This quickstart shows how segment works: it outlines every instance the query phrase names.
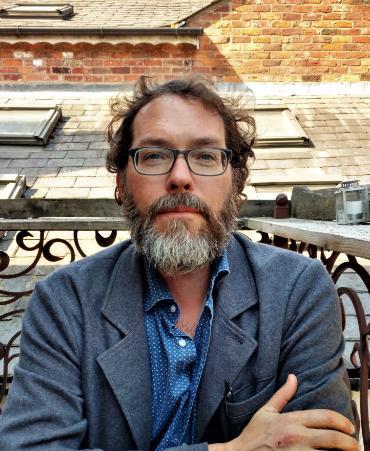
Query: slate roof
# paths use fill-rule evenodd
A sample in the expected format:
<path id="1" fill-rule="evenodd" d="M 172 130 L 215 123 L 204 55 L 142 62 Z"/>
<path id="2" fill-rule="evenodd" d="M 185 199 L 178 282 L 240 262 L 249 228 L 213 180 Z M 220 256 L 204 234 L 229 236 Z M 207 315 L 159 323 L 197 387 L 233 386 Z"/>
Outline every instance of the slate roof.
<path id="1" fill-rule="evenodd" d="M 104 157 L 107 147 L 105 132 L 106 126 L 110 119 L 108 101 L 117 92 L 113 91 L 90 92 L 86 91 L 36 91 L 30 92 L 0 91 L 0 104 L 61 105 L 63 117 L 46 147 L 22 146 L 0 146 L 0 174 L 18 173 L 26 176 L 27 184 L 30 188 L 26 196 L 51 198 L 76 197 L 113 197 L 114 177 L 106 172 L 104 165 Z M 278 183 L 283 186 L 294 182 L 315 181 L 338 182 L 344 179 L 359 178 L 362 183 L 370 183 L 370 94 L 359 96 L 298 96 L 257 98 L 256 103 L 284 104 L 289 107 L 311 139 L 313 147 L 255 149 L 256 159 L 251 172 L 251 184 L 261 184 Z"/>
<path id="2" fill-rule="evenodd" d="M 69 3 L 73 5 L 75 15 L 70 20 L 54 19 L 12 18 L 0 18 L 0 28 L 8 26 L 52 27 L 54 26 L 66 28 L 105 26 L 123 28 L 138 28 L 167 27 L 182 21 L 200 11 L 216 1 L 214 0 L 108 0 L 103 2 L 100 0 L 67 0 L 58 3 Z M 3 0 L 1 3 L 2 8 L 10 7 L 18 2 L 15 1 Z M 56 3 L 56 0 L 43 0 L 39 3 Z"/>

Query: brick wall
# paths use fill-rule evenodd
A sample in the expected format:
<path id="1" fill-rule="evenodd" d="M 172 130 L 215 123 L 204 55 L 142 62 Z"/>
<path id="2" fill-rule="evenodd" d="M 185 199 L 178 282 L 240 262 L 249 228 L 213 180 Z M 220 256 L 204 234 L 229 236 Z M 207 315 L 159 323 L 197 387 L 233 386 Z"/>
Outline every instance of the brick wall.
<path id="1" fill-rule="evenodd" d="M 302 81 L 306 82 L 329 81 L 370 81 L 370 9 L 368 0 L 232 0 L 220 2 L 188 21 L 188 26 L 202 26 L 205 34 L 200 38 L 200 46 L 198 50 L 189 45 L 129 45 L 49 44 L 45 43 L 32 45 L 19 43 L 13 45 L 0 42 L 0 82 L 58 82 L 113 83 L 131 82 L 141 74 L 155 75 L 160 79 L 168 79 L 180 74 L 192 72 L 203 73 L 216 81 L 227 82 L 260 81 Z"/>
<path id="2" fill-rule="evenodd" d="M 195 57 L 196 50 L 194 46 L 185 44 L 176 46 L 167 44 L 157 45 L 144 44 L 140 45 L 116 45 L 102 44 L 98 45 L 80 44 L 76 45 L 66 44 L 49 44 L 45 43 L 32 45 L 19 43 L 15 45 L 0 43 L 0 82 L 54 82 L 113 83 L 132 82 L 141 74 L 158 75 L 159 78 L 173 78 L 177 74 L 192 70 L 191 62 Z"/>
<path id="3" fill-rule="evenodd" d="M 231 82 L 250 81 L 366 81 L 370 81 L 370 5 L 368 0 L 234 0 L 220 3 L 206 14 L 200 15 L 190 22 L 189 25 L 205 27 L 205 35 L 201 39 L 200 48 L 193 66 L 203 68 L 216 76 L 218 80 Z"/>

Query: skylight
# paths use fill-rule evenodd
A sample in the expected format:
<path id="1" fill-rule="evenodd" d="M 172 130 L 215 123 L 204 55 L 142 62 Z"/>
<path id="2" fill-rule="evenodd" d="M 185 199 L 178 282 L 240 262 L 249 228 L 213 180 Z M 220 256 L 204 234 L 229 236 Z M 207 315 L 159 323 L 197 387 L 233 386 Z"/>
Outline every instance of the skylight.
<path id="1" fill-rule="evenodd" d="M 309 143 L 309 138 L 301 126 L 296 118 L 292 113 L 287 106 L 281 105 L 256 105 L 254 112 L 254 117 L 256 121 L 257 137 L 257 142 L 255 147 L 277 147 L 292 146 L 296 147 L 307 146 Z"/>
<path id="2" fill-rule="evenodd" d="M 69 19 L 74 13 L 72 5 L 68 4 L 64 4 L 58 3 L 59 4 L 43 3 L 17 3 L 10 7 L 0 9 L 0 16 L 4 18 L 7 17 L 38 18 L 54 18 Z"/>
<path id="3" fill-rule="evenodd" d="M 0 106 L 0 144 L 33 145 L 46 145 L 50 135 L 61 116 L 61 110 L 59 106 L 51 107 L 29 107 L 25 106 L 17 107 Z"/>

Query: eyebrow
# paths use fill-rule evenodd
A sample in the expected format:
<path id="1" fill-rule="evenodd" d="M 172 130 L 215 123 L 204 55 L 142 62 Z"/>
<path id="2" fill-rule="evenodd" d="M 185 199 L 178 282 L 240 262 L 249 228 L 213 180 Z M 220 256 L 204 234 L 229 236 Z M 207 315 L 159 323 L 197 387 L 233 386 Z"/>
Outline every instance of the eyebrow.
<path id="1" fill-rule="evenodd" d="M 214 137 L 208 136 L 210 137 L 203 137 L 195 139 L 191 141 L 191 148 L 196 148 L 200 147 L 211 146 L 220 147 L 219 141 L 219 137 Z M 172 147 L 169 141 L 165 139 L 161 138 L 156 138 L 148 137 L 139 142 L 140 147 L 150 146 L 167 147 Z"/>

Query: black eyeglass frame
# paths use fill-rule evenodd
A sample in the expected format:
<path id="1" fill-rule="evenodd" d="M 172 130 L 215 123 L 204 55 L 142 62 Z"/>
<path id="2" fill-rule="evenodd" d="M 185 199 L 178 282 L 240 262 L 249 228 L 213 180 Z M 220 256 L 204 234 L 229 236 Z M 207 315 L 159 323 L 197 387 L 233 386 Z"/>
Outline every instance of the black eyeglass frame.
<path id="1" fill-rule="evenodd" d="M 158 146 L 143 146 L 141 147 L 133 148 L 128 151 L 129 154 L 132 158 L 135 170 L 139 173 L 143 175 L 149 175 L 154 176 L 167 174 L 171 172 L 176 162 L 179 155 L 184 155 L 185 160 L 190 172 L 196 175 L 212 177 L 213 176 L 218 176 L 224 174 L 227 169 L 229 162 L 230 162 L 233 151 L 229 149 L 214 147 L 201 147 L 189 149 L 181 150 L 176 149 L 168 147 Z M 155 149 L 163 149 L 171 151 L 173 153 L 174 157 L 173 163 L 168 171 L 154 174 L 150 174 L 144 173 L 138 170 L 135 157 L 138 151 L 146 148 Z M 188 154 L 195 150 L 199 150 L 202 149 L 213 149 L 223 151 L 226 155 L 226 165 L 223 171 L 219 173 L 215 174 L 201 174 L 194 171 L 190 166 L 188 159 Z"/>

